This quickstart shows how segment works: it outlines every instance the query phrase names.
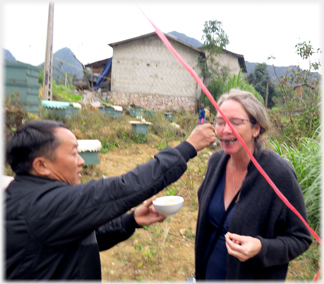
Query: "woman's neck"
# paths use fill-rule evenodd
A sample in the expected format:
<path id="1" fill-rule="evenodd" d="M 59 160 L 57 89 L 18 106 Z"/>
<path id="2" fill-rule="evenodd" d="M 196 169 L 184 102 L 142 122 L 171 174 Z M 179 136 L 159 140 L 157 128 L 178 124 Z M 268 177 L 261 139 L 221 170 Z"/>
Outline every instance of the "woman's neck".
<path id="1" fill-rule="evenodd" d="M 242 151 L 233 155 L 231 155 L 231 159 L 232 159 L 235 166 L 235 169 L 239 171 L 246 171 L 249 164 L 251 160 L 249 155 L 248 154 L 245 149 L 242 149 Z M 252 152 L 251 150 L 253 149 L 249 149 L 253 156 L 254 149 L 254 147 Z"/>

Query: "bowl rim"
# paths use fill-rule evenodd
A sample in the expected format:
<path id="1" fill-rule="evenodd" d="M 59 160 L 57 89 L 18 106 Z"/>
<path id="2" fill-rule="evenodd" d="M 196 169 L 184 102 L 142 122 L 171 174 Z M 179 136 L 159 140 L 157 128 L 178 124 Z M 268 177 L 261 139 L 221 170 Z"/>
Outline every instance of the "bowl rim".
<path id="1" fill-rule="evenodd" d="M 184 198 L 181 196 L 177 195 L 173 195 L 171 196 L 165 196 L 157 197 L 154 201 L 153 199 L 153 203 L 152 201 L 153 205 L 164 206 L 171 206 L 179 204 L 184 202 Z M 179 197 L 180 201 L 174 204 L 167 204 L 169 205 L 162 204 L 158 204 L 155 202 L 159 199 L 165 199 L 170 198 L 172 197 L 176 197 L 178 199 Z"/>

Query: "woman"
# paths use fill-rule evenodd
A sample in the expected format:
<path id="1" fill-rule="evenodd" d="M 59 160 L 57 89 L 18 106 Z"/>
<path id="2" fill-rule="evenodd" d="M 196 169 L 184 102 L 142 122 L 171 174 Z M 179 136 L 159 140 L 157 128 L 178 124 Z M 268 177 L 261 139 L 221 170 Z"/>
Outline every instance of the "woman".
<path id="1" fill-rule="evenodd" d="M 285 279 L 289 261 L 306 251 L 312 242 L 307 228 L 302 222 L 282 201 L 251 161 L 249 156 L 241 143 L 236 137 L 219 112 L 216 117 L 215 129 L 223 149 L 216 152 L 210 157 L 205 178 L 198 191 L 199 209 L 196 232 L 195 255 L 196 280 L 250 279 Z M 220 109 L 240 135 L 250 151 L 264 170 L 283 194 L 302 216 L 307 221 L 306 209 L 302 193 L 295 173 L 288 162 L 272 151 L 261 147 L 261 137 L 269 128 L 269 122 L 265 108 L 253 95 L 247 92 L 233 89 L 229 93 L 221 96 L 218 103 Z M 228 208 L 227 215 L 222 226 L 220 221 Z M 219 236 L 213 245 L 217 231 Z"/>

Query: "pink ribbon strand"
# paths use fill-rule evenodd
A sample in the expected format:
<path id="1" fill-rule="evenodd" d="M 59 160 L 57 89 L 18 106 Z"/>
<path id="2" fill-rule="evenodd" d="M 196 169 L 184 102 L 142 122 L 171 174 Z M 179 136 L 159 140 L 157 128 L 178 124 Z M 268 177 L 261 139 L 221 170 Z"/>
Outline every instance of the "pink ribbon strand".
<path id="1" fill-rule="evenodd" d="M 321 244 L 321 239 L 316 233 L 308 224 L 305 220 L 300 214 L 286 198 L 280 191 L 252 155 L 244 141 L 219 108 L 216 102 L 206 87 L 196 73 L 181 57 L 173 47 L 163 32 L 161 32 L 159 28 L 149 19 L 139 6 L 138 7 L 154 28 L 156 33 L 165 45 L 178 60 L 193 77 L 198 84 L 206 95 L 213 105 L 221 115 L 229 126 L 235 135 L 240 141 L 247 152 L 252 161 L 255 166 L 273 189 L 279 197 L 286 205 L 290 209 L 295 213 L 304 224 L 316 240 Z M 319 275 L 320 270 L 314 277 L 314 281 L 316 281 Z"/>

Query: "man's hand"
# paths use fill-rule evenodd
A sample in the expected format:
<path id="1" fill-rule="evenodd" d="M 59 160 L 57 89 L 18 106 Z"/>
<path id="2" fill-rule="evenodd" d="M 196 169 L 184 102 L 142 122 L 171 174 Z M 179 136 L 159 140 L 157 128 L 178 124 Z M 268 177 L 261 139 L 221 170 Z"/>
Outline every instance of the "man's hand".
<path id="1" fill-rule="evenodd" d="M 144 203 L 135 209 L 134 214 L 135 221 L 136 221 L 138 225 L 142 226 L 149 225 L 156 222 L 163 222 L 165 218 L 165 217 L 160 214 L 155 210 L 154 206 L 151 206 L 154 199 L 156 199 L 156 196 L 153 196 L 153 197 L 144 202 Z"/>
<path id="2" fill-rule="evenodd" d="M 228 253 L 233 256 L 237 258 L 242 262 L 243 262 L 253 257 L 261 251 L 262 245 L 260 240 L 259 239 L 248 236 L 236 235 L 238 234 L 230 233 L 228 232 L 225 236 L 226 246 Z"/>
<path id="3" fill-rule="evenodd" d="M 196 126 L 186 141 L 191 144 L 195 148 L 197 152 L 203 149 L 207 146 L 210 145 L 216 141 L 215 128 L 209 123 L 205 124 L 204 124 Z"/>

